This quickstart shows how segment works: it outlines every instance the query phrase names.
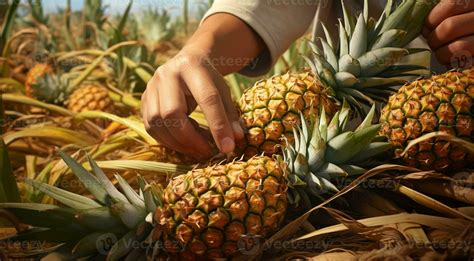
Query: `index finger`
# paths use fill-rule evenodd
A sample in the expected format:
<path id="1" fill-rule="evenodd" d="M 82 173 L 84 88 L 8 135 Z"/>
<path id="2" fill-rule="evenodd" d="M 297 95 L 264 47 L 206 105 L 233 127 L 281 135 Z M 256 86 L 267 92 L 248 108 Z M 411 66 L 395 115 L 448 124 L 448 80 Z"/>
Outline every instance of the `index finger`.
<path id="1" fill-rule="evenodd" d="M 469 12 L 474 10 L 474 1 L 470 1 L 468 0 L 464 1 L 452 0 L 446 0 L 442 1 L 434 7 L 428 15 L 425 21 L 425 25 L 431 30 L 435 29 L 439 24 L 449 17 Z"/>
<path id="2" fill-rule="evenodd" d="M 216 143 L 220 150 L 225 153 L 229 153 L 233 151 L 235 146 L 233 131 L 225 110 L 219 91 L 214 83 L 211 75 L 203 67 L 193 68 L 193 73 L 186 73 L 182 76 L 194 98 L 203 111 L 209 124 L 209 127 Z"/>

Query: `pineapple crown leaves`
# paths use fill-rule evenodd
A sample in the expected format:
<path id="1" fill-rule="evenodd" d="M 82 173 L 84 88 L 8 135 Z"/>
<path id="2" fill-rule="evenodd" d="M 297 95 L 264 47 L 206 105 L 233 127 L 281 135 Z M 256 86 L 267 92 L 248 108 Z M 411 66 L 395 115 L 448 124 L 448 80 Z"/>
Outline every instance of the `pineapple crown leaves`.
<path id="1" fill-rule="evenodd" d="M 343 8 L 343 20 L 339 19 L 339 41 L 334 40 L 324 24 L 322 26 L 325 38 L 319 38 L 320 46 L 315 44 L 315 39 L 309 42 L 314 58 L 304 57 L 313 72 L 326 82 L 334 96 L 340 100 L 347 99 L 351 106 L 361 115 L 376 101 L 384 101 L 396 88 L 406 82 L 399 77 L 413 74 L 417 70 L 428 70 L 421 64 L 398 64 L 402 58 L 408 55 L 425 50 L 421 49 L 408 49 L 403 47 L 419 35 L 423 20 L 437 1 L 411 0 L 405 0 L 396 8 L 392 9 L 392 1 L 388 1 L 384 11 L 378 20 L 368 16 L 369 3 L 365 0 L 364 9 L 359 15 L 352 14 L 343 1 L 340 2 Z"/>
<path id="2" fill-rule="evenodd" d="M 66 75 L 46 74 L 42 77 L 38 78 L 36 82 L 32 86 L 34 96 L 41 100 L 49 103 L 58 104 L 63 104 L 67 99 L 67 98 L 73 90 L 71 87 L 69 77 Z"/>
<path id="3" fill-rule="evenodd" d="M 380 127 L 378 124 L 371 124 L 375 115 L 375 106 L 372 107 L 362 123 L 354 130 L 348 130 L 346 126 L 349 120 L 349 114 L 350 110 L 347 102 L 344 102 L 341 110 L 336 113 L 333 118 L 329 122 L 323 108 L 319 117 L 312 117 L 307 124 L 302 114 L 301 117 L 301 127 L 298 126 L 294 128 L 294 144 L 287 142 L 287 146 L 283 151 L 283 160 L 287 163 L 289 171 L 293 175 L 289 175 L 290 187 L 295 188 L 307 187 L 312 195 L 318 196 L 327 191 L 338 191 L 337 187 L 329 181 L 333 178 L 362 174 L 365 170 L 362 166 L 373 157 L 388 150 L 391 145 L 387 142 L 374 142 Z"/>
<path id="4" fill-rule="evenodd" d="M 153 43 L 157 43 L 161 41 L 166 41 L 170 40 L 175 36 L 177 23 L 173 21 L 170 15 L 167 10 L 151 9 L 147 9 L 142 13 L 138 16 L 136 16 L 136 20 L 139 26 L 142 31 L 143 37 L 149 42 Z"/>
<path id="5" fill-rule="evenodd" d="M 136 240 L 143 241 L 151 233 L 153 213 L 161 201 L 158 194 L 154 193 L 154 189 L 140 176 L 138 181 L 140 188 L 139 193 L 135 192 L 131 186 L 121 177 L 116 175 L 122 193 L 118 190 L 99 167 L 96 162 L 88 158 L 93 173 L 87 171 L 82 165 L 60 150 L 59 154 L 75 175 L 92 195 L 94 199 L 73 193 L 35 180 L 27 179 L 26 183 L 62 203 L 65 207 L 43 204 L 19 203 L 1 203 L 0 207 L 12 211 L 23 222 L 35 226 L 10 238 L 15 240 L 26 241 L 41 237 L 49 240 L 53 239 L 57 242 L 64 243 L 73 249 L 73 257 L 78 258 L 91 255 L 98 251 L 96 244 L 98 239 L 104 240 L 108 237 L 116 239 L 120 237 L 119 241 L 114 241 L 108 254 L 108 259 L 115 260 L 130 252 L 130 244 L 126 244 L 128 240 Z"/>

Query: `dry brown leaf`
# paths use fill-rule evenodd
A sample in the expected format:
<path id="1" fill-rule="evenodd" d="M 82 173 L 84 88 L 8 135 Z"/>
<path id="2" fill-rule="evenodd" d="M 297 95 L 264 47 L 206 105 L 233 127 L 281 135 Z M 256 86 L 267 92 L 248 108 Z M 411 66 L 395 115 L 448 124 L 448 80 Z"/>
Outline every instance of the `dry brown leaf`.
<path id="1" fill-rule="evenodd" d="M 378 227 L 369 227 L 361 223 L 344 213 L 340 211 L 335 209 L 327 208 L 323 207 L 329 214 L 352 231 L 365 237 L 371 240 L 377 241 L 382 243 L 399 242 L 404 242 L 404 236 L 397 230 L 393 228 L 380 226 Z"/>
<path id="2" fill-rule="evenodd" d="M 399 214 L 376 217 L 357 220 L 360 223 L 366 226 L 371 227 L 389 225 L 397 223 L 413 223 L 455 233 L 459 233 L 465 230 L 472 222 L 462 219 L 458 219 L 418 214 L 401 213 Z M 318 236 L 349 230 L 347 226 L 343 224 L 338 224 L 317 230 L 292 240 L 292 242 L 309 239 Z"/>
<path id="3" fill-rule="evenodd" d="M 397 190 L 401 193 L 407 196 L 420 204 L 430 208 L 444 214 L 452 217 L 461 218 L 472 221 L 474 221 L 474 218 L 463 214 L 455 209 L 450 207 L 445 204 L 426 195 L 408 187 L 399 184 Z"/>

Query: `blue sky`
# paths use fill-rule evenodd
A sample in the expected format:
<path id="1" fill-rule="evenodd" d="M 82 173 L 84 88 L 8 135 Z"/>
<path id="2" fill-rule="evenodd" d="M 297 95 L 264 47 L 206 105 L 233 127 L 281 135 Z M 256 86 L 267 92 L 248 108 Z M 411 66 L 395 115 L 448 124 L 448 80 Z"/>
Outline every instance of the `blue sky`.
<path id="1" fill-rule="evenodd" d="M 183 0 L 133 0 L 133 11 L 138 11 L 143 9 L 156 8 L 164 8 L 174 14 L 179 14 L 181 11 Z M 123 12 L 129 2 L 126 0 L 102 0 L 103 3 L 108 6 L 108 12 L 113 13 L 119 13 Z M 44 8 L 46 12 L 54 12 L 59 7 L 64 7 L 67 1 L 63 0 L 42 0 Z M 77 10 L 81 9 L 84 0 L 71 0 L 71 7 L 73 10 Z M 207 3 L 207 0 L 190 0 L 190 9 L 194 9 L 197 3 Z"/>

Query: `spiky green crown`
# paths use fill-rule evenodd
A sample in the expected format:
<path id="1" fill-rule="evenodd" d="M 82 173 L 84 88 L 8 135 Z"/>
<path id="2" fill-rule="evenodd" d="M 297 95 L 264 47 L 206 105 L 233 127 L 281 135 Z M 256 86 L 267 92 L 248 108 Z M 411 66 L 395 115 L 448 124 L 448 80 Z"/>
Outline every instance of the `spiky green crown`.
<path id="1" fill-rule="evenodd" d="M 288 195 L 290 204 L 298 204 L 301 199 L 305 206 L 312 206 L 309 202 L 309 194 L 318 197 L 328 191 L 338 192 L 338 187 L 332 183 L 335 178 L 361 174 L 365 172 L 364 166 L 367 166 L 371 158 L 388 150 L 391 145 L 387 142 L 376 142 L 376 137 L 380 128 L 380 124 L 372 124 L 375 113 L 375 106 L 373 106 L 362 123 L 353 131 L 347 129 L 350 110 L 348 105 L 345 101 L 342 107 L 329 122 L 323 108 L 319 117 L 313 117 L 308 125 L 301 114 L 302 126 L 294 128 L 295 145 L 288 145 L 283 151 L 283 157 L 289 168 L 289 183 L 290 189 Z"/>
<path id="2" fill-rule="evenodd" d="M 152 221 L 154 212 L 161 201 L 159 188 L 148 184 L 142 177 L 138 177 L 140 189 L 138 194 L 119 174 L 115 176 L 123 193 L 118 190 L 94 161 L 89 158 L 89 163 L 92 169 L 92 174 L 83 168 L 79 163 L 63 152 L 59 151 L 60 155 L 75 175 L 94 197 L 94 199 L 73 193 L 38 181 L 28 179 L 24 181 L 40 191 L 55 199 L 66 207 L 44 204 L 14 203 L 1 203 L 0 208 L 10 210 L 22 223 L 29 224 L 33 227 L 2 240 L 9 240 L 15 242 L 24 242 L 34 240 L 44 240 L 48 242 L 56 242 L 60 244 L 51 248 L 23 252 L 23 254 L 32 257 L 43 256 L 50 253 L 53 258 L 61 254 L 64 260 L 74 260 L 81 258 L 105 257 L 109 260 L 118 260 L 125 257 L 135 257 L 147 252 L 153 257 L 153 243 L 149 238 L 153 228 Z M 133 242 L 140 243 L 140 247 L 134 247 Z"/>
<path id="3" fill-rule="evenodd" d="M 369 5 L 367 0 L 365 0 L 363 12 L 358 15 L 352 14 L 342 0 L 344 20 L 339 19 L 339 34 L 338 41 L 334 41 L 326 27 L 322 24 L 326 39 L 320 39 L 322 49 L 314 43 L 315 38 L 310 44 L 314 55 L 314 59 L 305 58 L 315 74 L 325 81 L 336 98 L 340 101 L 346 99 L 355 110 L 361 115 L 376 101 L 383 101 L 405 81 L 399 77 L 415 74 L 417 70 L 427 70 L 422 64 L 398 64 L 401 58 L 411 54 L 426 50 L 405 48 L 403 47 L 418 36 L 426 16 L 437 1 L 413 0 L 404 0 L 397 8 L 392 8 L 392 1 L 388 0 L 384 11 L 378 20 L 368 15 Z"/>
<path id="4" fill-rule="evenodd" d="M 33 95 L 38 99 L 45 102 L 50 103 L 61 105 L 66 101 L 68 96 L 72 93 L 73 89 L 69 85 L 70 79 L 66 75 L 50 74 L 46 74 L 38 79 L 32 86 Z"/>

